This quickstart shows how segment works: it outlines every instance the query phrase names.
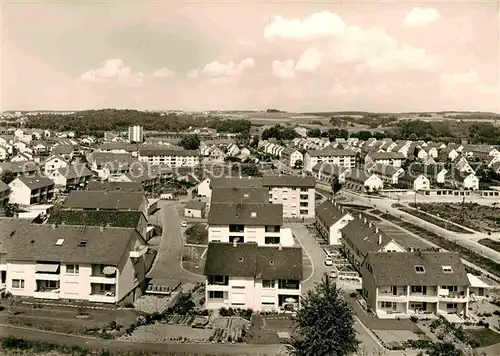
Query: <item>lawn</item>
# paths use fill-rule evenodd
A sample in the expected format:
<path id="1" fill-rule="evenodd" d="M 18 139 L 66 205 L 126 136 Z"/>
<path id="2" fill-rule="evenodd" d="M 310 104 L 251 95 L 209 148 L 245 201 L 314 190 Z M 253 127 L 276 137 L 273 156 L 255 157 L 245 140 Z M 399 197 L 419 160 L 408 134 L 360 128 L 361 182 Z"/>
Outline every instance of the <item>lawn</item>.
<path id="1" fill-rule="evenodd" d="M 421 203 L 417 205 L 421 210 L 434 215 L 480 232 L 491 232 L 500 231 L 500 208 L 491 206 L 477 204 L 475 203 L 467 203 L 463 204 L 459 203 Z M 462 208 L 466 212 L 462 215 Z"/>
<path id="2" fill-rule="evenodd" d="M 500 264 L 482 256 L 479 254 L 465 247 L 460 245 L 453 241 L 449 240 L 426 229 L 401 219 L 393 215 L 377 211 L 377 215 L 384 219 L 389 221 L 409 231 L 442 248 L 451 252 L 456 252 L 460 253 L 461 257 L 470 262 L 480 267 L 496 276 L 500 277 Z"/>
<path id="3" fill-rule="evenodd" d="M 481 239 L 477 242 L 480 243 L 480 244 L 500 252 L 500 242 L 491 239 L 485 238 L 486 239 Z"/>
<path id="4" fill-rule="evenodd" d="M 440 227 L 449 231 L 466 234 L 470 234 L 471 232 L 459 226 L 452 224 L 454 223 L 449 223 L 438 218 L 428 213 L 411 208 L 408 208 L 403 206 L 399 206 L 398 209 L 404 212 L 417 217 L 428 222 Z"/>
<path id="5" fill-rule="evenodd" d="M 470 338 L 477 343 L 477 347 L 485 347 L 493 345 L 500 343 L 500 334 L 488 328 L 483 328 L 479 329 L 469 329 L 464 331 L 470 336 Z"/>
<path id="6" fill-rule="evenodd" d="M 192 225 L 186 229 L 185 234 L 186 239 L 186 243 L 190 244 L 201 245 L 207 245 L 208 243 L 208 235 L 207 224 L 198 223 L 193 225 Z"/>

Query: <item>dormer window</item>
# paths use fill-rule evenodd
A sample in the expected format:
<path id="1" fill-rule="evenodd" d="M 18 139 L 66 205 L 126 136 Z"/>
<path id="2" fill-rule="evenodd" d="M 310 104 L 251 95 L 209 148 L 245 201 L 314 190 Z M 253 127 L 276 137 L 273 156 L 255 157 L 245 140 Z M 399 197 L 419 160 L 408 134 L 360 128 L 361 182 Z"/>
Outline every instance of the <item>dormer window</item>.
<path id="1" fill-rule="evenodd" d="M 453 271 L 451 266 L 442 266 L 443 272 L 446 273 L 452 273 Z"/>
<path id="2" fill-rule="evenodd" d="M 58 239 L 55 244 L 57 246 L 59 246 L 63 245 L 63 244 L 65 240 L 63 237 L 62 239 Z"/>
<path id="3" fill-rule="evenodd" d="M 416 265 L 414 266 L 416 273 L 425 273 L 425 269 L 424 266 L 420 265 Z"/>

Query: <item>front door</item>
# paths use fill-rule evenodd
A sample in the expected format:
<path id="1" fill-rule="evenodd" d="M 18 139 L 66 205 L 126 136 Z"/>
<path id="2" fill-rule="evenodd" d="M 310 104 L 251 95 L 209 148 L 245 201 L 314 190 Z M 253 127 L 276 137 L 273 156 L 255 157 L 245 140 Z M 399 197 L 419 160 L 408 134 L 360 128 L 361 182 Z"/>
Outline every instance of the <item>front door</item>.
<path id="1" fill-rule="evenodd" d="M 397 286 L 393 286 L 392 289 L 393 295 L 396 296 L 397 296 Z"/>

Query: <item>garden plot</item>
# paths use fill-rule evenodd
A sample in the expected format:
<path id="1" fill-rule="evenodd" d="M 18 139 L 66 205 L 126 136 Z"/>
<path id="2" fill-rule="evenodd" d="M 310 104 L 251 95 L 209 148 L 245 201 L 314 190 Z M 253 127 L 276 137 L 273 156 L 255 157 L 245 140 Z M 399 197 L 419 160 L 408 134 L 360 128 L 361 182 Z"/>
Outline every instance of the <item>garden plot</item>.
<path id="1" fill-rule="evenodd" d="M 214 333 L 215 330 L 195 328 L 182 324 L 171 324 L 155 323 L 155 324 L 140 326 L 130 335 L 125 335 L 119 338 L 119 340 L 140 343 L 160 343 L 183 342 L 208 342 Z"/>
<path id="2" fill-rule="evenodd" d="M 232 343 L 237 342 L 239 343 L 244 342 L 244 339 L 250 326 L 250 321 L 247 320 L 240 317 L 222 317 L 215 319 L 212 323 L 212 328 L 215 330 L 213 336 L 208 340 L 220 343 L 226 343 L 224 342 Z"/>

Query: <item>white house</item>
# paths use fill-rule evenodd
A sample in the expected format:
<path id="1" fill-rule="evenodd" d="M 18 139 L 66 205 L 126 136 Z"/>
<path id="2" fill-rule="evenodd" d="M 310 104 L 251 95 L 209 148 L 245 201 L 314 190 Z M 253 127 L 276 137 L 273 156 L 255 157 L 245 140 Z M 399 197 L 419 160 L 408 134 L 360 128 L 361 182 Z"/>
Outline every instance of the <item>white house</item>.
<path id="1" fill-rule="evenodd" d="M 288 147 L 283 150 L 281 154 L 281 158 L 284 162 L 284 163 L 290 167 L 295 167 L 296 162 L 302 162 L 303 165 L 303 155 L 299 150 L 292 148 Z"/>
<path id="2" fill-rule="evenodd" d="M 479 178 L 473 173 L 463 172 L 452 170 L 447 174 L 446 179 L 446 183 L 450 186 L 454 188 L 462 189 L 477 190 L 479 189 Z"/>
<path id="3" fill-rule="evenodd" d="M 65 167 L 59 168 L 51 172 L 48 176 L 54 183 L 56 188 L 65 189 L 77 188 L 81 188 L 90 180 L 92 176 L 92 172 L 84 165 L 73 164 Z"/>
<path id="4" fill-rule="evenodd" d="M 430 181 L 424 174 L 412 175 L 407 172 L 399 178 L 398 184 L 400 187 L 404 187 L 408 189 L 412 189 L 415 191 L 424 191 L 430 189 Z"/>
<path id="5" fill-rule="evenodd" d="M 13 220 L 1 220 L 0 225 L 5 234 L 16 237 L 5 241 L 7 268 L 7 291 L 16 296 L 47 300 L 67 299 L 103 303 L 132 302 L 141 294 L 140 285 L 144 280 L 145 273 L 149 267 L 144 257 L 147 251 L 146 242 L 134 228 L 120 228 L 108 227 L 35 224 Z"/>
<path id="6" fill-rule="evenodd" d="M 402 153 L 396 152 L 369 152 L 365 158 L 365 163 L 378 163 L 386 165 L 391 165 L 397 167 L 401 167 L 403 162 L 406 158 Z"/>
<path id="7" fill-rule="evenodd" d="M 345 183 L 345 178 L 351 169 L 346 167 L 328 163 L 318 163 L 313 167 L 312 172 L 313 177 L 317 180 L 326 183 L 330 185 L 333 181 L 336 177 L 341 184 Z"/>
<path id="8" fill-rule="evenodd" d="M 368 169 L 369 172 L 376 175 L 382 179 L 384 183 L 393 184 L 398 184 L 398 178 L 404 173 L 404 169 L 390 165 L 386 165 L 379 163 L 377 163 Z"/>
<path id="9" fill-rule="evenodd" d="M 466 172 L 470 173 L 474 171 L 470 165 L 465 157 L 461 157 L 459 161 L 455 164 L 455 169 L 457 169 L 461 172 Z"/>
<path id="10" fill-rule="evenodd" d="M 356 190 L 360 191 L 371 192 L 378 190 L 383 189 L 383 180 L 375 174 L 369 173 L 362 169 L 354 169 L 349 172 L 346 176 L 345 181 L 345 187 L 352 190 Z"/>
<path id="11" fill-rule="evenodd" d="M 255 311 L 289 311 L 298 309 L 301 292 L 301 282 L 303 275 L 302 247 L 260 246 L 255 243 L 240 244 L 236 243 L 216 243 L 210 242 L 207 252 L 204 273 L 206 277 L 205 298 L 206 309 L 235 308 L 251 309 Z"/>
<path id="12" fill-rule="evenodd" d="M 196 200 L 192 200 L 188 202 L 187 202 L 184 207 L 184 216 L 186 217 L 197 218 L 201 218 L 205 217 L 206 209 L 206 203 L 201 201 Z"/>
<path id="13" fill-rule="evenodd" d="M 293 246 L 294 242 L 290 229 L 283 229 L 282 224 L 283 220 L 282 205 L 265 203 L 264 204 L 244 203 L 211 203 L 208 218 L 208 236 L 209 242 L 231 242 L 244 243 L 253 242 L 259 245 L 272 245 Z"/>
<path id="14" fill-rule="evenodd" d="M 31 161 L 33 157 L 30 155 L 23 152 L 19 152 L 13 157 L 12 157 L 10 161 L 13 162 L 20 162 Z"/>
<path id="15" fill-rule="evenodd" d="M 24 142 L 29 143 L 31 142 L 32 138 L 32 134 L 30 130 L 28 130 L 19 128 L 14 131 L 14 136 L 15 140 Z"/>
<path id="16" fill-rule="evenodd" d="M 176 167 L 191 167 L 198 166 L 200 162 L 200 156 L 198 151 L 180 150 L 173 149 L 155 148 L 141 147 L 143 148 L 139 148 L 138 155 L 138 160 L 141 162 L 145 162 L 149 163 L 153 165 L 167 165 L 173 168 Z"/>
<path id="17" fill-rule="evenodd" d="M 8 155 L 9 155 L 8 150 L 6 147 L 0 145 L 0 160 L 3 161 L 7 159 Z"/>
<path id="18" fill-rule="evenodd" d="M 341 229 L 346 226 L 349 221 L 353 220 L 353 216 L 341 206 L 334 202 L 327 200 L 316 208 L 316 218 L 315 225 L 322 236 L 327 240 L 329 245 L 341 245 L 340 241 L 342 236 Z"/>
<path id="19" fill-rule="evenodd" d="M 356 156 L 355 152 L 349 149 L 335 149 L 328 148 L 321 150 L 307 151 L 304 156 L 304 170 L 308 172 L 312 172 L 312 168 L 318 163 L 329 163 L 334 164 L 352 169 L 355 167 Z"/>
<path id="20" fill-rule="evenodd" d="M 454 315 L 454 320 L 461 321 L 468 315 L 469 295 L 469 289 L 470 283 L 464 266 L 458 253 L 452 252 L 418 251 L 420 252 L 372 252 L 368 253 L 361 269 L 362 280 L 362 294 L 367 304 L 376 314 L 380 318 L 407 318 L 417 314 Z"/>
<path id="21" fill-rule="evenodd" d="M 44 165 L 44 170 L 47 175 L 58 169 L 67 167 L 68 163 L 62 156 L 58 155 L 51 155 L 45 160 Z"/>
<path id="22" fill-rule="evenodd" d="M 30 205 L 50 201 L 54 195 L 54 182 L 49 178 L 39 175 L 33 176 L 19 176 L 9 184 L 12 192 L 9 199 L 10 203 L 13 203 L 27 206 Z"/>

